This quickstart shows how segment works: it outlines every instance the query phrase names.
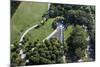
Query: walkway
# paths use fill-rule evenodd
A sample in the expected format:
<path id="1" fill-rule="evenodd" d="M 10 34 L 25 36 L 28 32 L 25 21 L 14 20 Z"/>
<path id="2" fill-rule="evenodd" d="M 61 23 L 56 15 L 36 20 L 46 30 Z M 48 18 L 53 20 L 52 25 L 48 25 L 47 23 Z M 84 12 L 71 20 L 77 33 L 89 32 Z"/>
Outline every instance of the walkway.
<path id="1" fill-rule="evenodd" d="M 19 44 L 19 45 L 23 45 L 20 43 L 21 42 L 23 41 L 23 39 L 28 32 L 38 26 L 40 25 L 37 24 L 35 25 L 34 25 L 26 30 L 21 37 L 19 41 Z"/>

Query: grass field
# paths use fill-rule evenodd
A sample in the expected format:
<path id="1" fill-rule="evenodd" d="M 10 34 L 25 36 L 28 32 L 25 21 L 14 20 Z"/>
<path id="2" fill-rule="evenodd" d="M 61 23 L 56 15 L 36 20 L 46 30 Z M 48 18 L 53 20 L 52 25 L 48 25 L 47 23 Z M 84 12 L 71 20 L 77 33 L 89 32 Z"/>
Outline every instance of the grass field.
<path id="1" fill-rule="evenodd" d="M 21 3 L 16 11 L 13 15 L 11 19 L 11 43 L 16 42 L 14 41 L 19 41 L 20 38 L 23 33 L 24 31 L 25 33 L 25 29 L 26 30 L 30 27 L 38 23 L 40 23 L 40 22 L 42 18 L 43 12 L 44 14 L 46 10 L 47 12 L 48 6 L 48 4 L 47 3 L 43 3 L 29 2 L 21 2 Z M 33 33 L 35 34 L 39 33 L 38 31 L 37 33 Z M 36 35 L 31 36 L 33 35 L 30 36 L 34 37 Z M 48 22 L 47 26 L 49 24 Z M 40 31 L 41 33 L 43 32 L 41 31 Z M 33 34 L 32 31 L 31 33 Z"/>
<path id="2" fill-rule="evenodd" d="M 37 40 L 41 41 L 48 36 L 49 36 L 49 34 L 53 32 L 52 23 L 54 20 L 55 19 L 48 19 L 48 21 L 44 23 L 46 24 L 37 29 L 33 29 L 35 30 L 29 32 L 26 36 L 32 41 L 36 41 Z"/>

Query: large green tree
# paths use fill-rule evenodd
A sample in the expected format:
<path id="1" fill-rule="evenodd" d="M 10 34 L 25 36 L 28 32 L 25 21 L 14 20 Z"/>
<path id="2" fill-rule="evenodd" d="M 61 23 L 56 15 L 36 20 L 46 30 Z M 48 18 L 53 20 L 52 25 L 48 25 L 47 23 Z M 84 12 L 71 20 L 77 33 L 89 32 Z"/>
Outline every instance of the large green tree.
<path id="1" fill-rule="evenodd" d="M 77 60 L 82 58 L 83 56 L 84 58 L 85 51 L 88 45 L 88 41 L 86 40 L 87 36 L 87 32 L 85 32 L 83 28 L 81 26 L 77 25 L 73 30 L 70 37 L 66 40 L 68 41 L 66 41 L 69 47 L 68 50 L 69 59 L 73 62 L 75 61 L 76 63 Z"/>

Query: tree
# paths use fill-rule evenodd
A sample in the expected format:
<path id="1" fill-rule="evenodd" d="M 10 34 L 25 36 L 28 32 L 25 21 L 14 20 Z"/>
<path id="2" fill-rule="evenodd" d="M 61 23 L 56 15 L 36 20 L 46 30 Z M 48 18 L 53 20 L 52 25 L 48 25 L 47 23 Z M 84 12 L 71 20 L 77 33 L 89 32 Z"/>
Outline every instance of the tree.
<path id="1" fill-rule="evenodd" d="M 71 35 L 66 42 L 67 42 L 68 46 L 69 46 L 68 51 L 69 56 L 72 61 L 73 62 L 74 62 L 83 57 L 88 44 L 88 41 L 86 40 L 87 36 L 87 32 L 85 32 L 83 28 L 81 26 L 77 25 L 72 32 Z"/>
<path id="2" fill-rule="evenodd" d="M 80 48 L 75 49 L 75 53 L 79 59 L 80 58 L 81 58 L 85 56 L 85 52 L 84 54 L 85 51 L 83 50 L 79 47 Z"/>
<path id="3" fill-rule="evenodd" d="M 61 4 L 51 4 L 50 9 L 50 18 L 53 18 L 51 17 L 55 18 L 59 16 L 65 17 L 64 18 L 65 20 L 69 20 L 65 22 L 70 23 L 75 25 L 79 24 L 77 25 L 89 25 L 87 24 L 92 22 L 90 21 L 94 22 L 92 20 L 95 18 L 91 18 L 95 16 L 95 7 L 93 6 L 87 6 L 75 5 Z"/>

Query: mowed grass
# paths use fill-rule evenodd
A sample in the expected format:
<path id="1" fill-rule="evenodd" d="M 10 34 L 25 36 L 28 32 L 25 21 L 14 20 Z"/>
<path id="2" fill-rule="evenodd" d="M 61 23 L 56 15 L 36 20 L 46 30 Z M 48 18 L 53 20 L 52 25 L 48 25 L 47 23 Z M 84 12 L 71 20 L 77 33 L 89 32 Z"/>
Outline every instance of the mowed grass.
<path id="1" fill-rule="evenodd" d="M 52 22 L 55 20 L 53 19 L 48 19 L 48 21 L 46 21 L 44 25 L 38 28 L 33 30 L 34 31 L 30 31 L 27 35 L 27 36 L 29 39 L 30 40 L 34 42 L 35 41 L 39 40 L 41 43 L 43 40 L 43 39 L 50 35 L 53 31 L 54 29 L 52 27 Z"/>
<path id="2" fill-rule="evenodd" d="M 16 11 L 13 15 L 11 19 L 11 43 L 16 42 L 14 41 L 19 41 L 19 40 L 21 36 L 25 31 L 26 30 L 32 26 L 36 24 L 40 23 L 40 22 L 42 18 L 42 16 L 45 12 L 46 11 L 48 10 L 48 4 L 47 3 L 43 3 L 29 2 L 21 2 L 21 3 Z M 35 33 L 35 34 L 39 34 L 40 32 L 39 33 Z M 35 35 L 31 36 L 34 37 L 34 36 Z"/>
<path id="3" fill-rule="evenodd" d="M 71 36 L 70 35 L 73 30 L 73 25 L 69 25 L 64 33 L 64 40 L 69 39 L 67 38 Z"/>

